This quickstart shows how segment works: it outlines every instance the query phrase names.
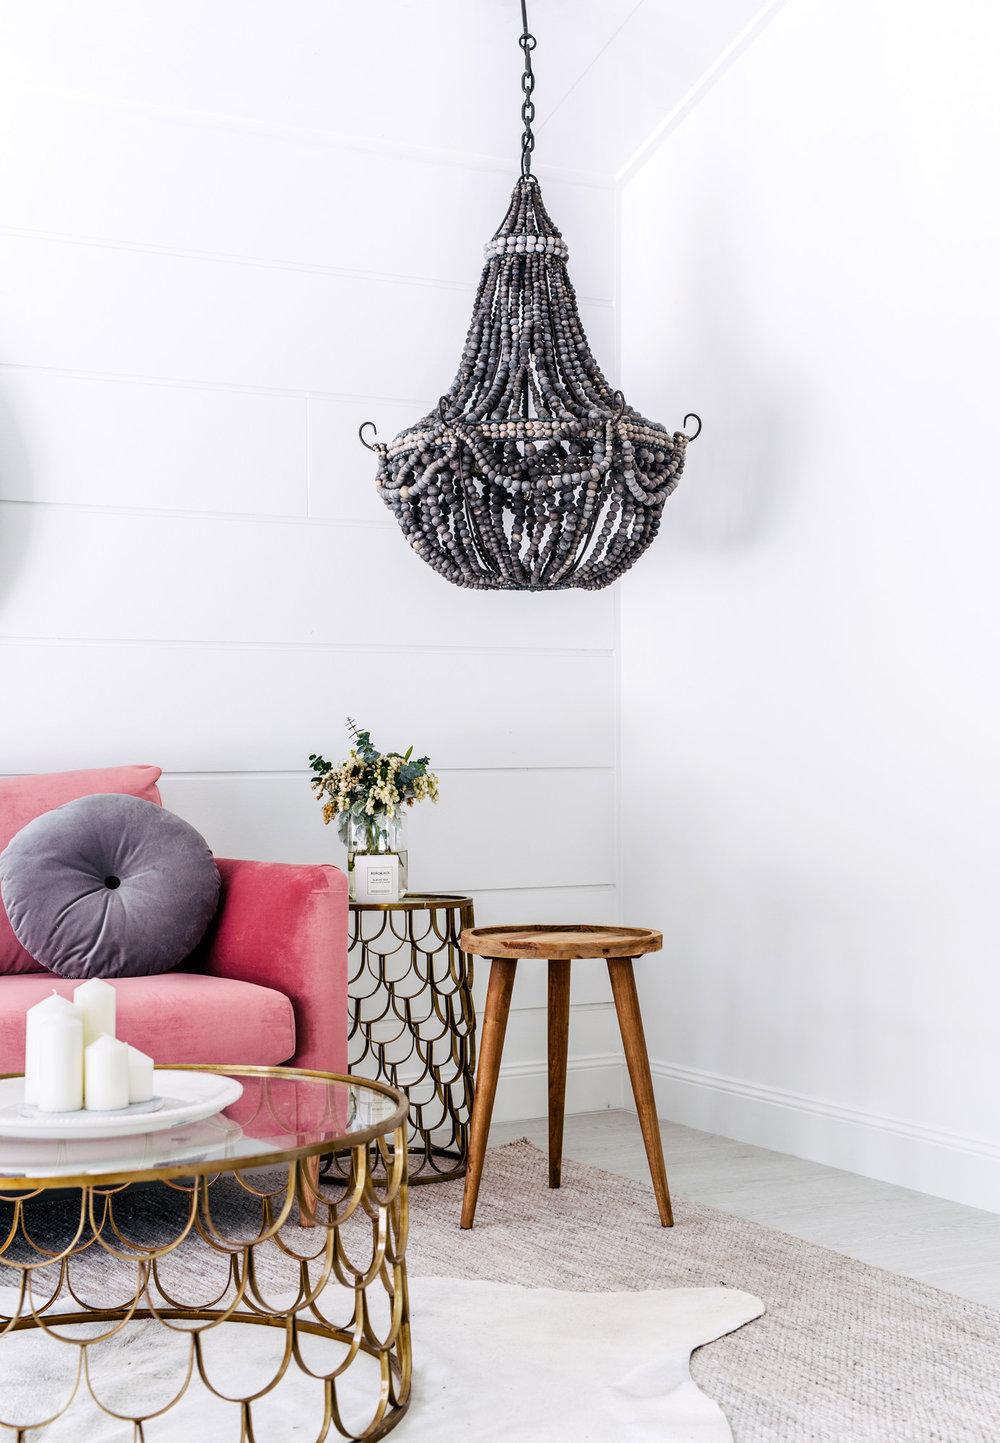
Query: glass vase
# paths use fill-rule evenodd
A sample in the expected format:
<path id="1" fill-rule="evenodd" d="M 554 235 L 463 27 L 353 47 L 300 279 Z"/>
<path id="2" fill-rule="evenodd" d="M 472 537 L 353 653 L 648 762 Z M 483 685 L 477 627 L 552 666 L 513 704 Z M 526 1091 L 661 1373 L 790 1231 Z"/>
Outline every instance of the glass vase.
<path id="1" fill-rule="evenodd" d="M 347 831 L 349 897 L 351 901 L 368 904 L 393 903 L 401 900 L 407 888 L 407 854 L 404 835 L 404 820 L 400 811 L 349 817 Z"/>

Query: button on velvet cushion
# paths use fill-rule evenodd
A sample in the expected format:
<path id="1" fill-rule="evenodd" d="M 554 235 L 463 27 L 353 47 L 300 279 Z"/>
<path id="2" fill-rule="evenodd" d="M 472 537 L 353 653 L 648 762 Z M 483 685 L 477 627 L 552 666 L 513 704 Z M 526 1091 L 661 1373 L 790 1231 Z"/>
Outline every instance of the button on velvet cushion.
<path id="1" fill-rule="evenodd" d="M 186 959 L 203 935 L 218 904 L 220 879 L 212 854 L 200 834 L 185 821 L 154 803 L 127 795 L 100 794 L 79 798 L 36 818 L 20 830 L 0 856 L 0 895 L 18 941 L 41 966 L 69 978 L 138 976 L 166 972 Z"/>
<path id="2" fill-rule="evenodd" d="M 0 852 L 22 828 L 38 816 L 76 798 L 98 793 L 126 794 L 159 804 L 161 799 L 157 783 L 161 775 L 160 767 L 147 764 L 85 769 L 54 773 L 26 774 L 0 778 Z M 39 971 L 39 965 L 17 941 L 4 910 L 0 906 L 0 975 Z"/>

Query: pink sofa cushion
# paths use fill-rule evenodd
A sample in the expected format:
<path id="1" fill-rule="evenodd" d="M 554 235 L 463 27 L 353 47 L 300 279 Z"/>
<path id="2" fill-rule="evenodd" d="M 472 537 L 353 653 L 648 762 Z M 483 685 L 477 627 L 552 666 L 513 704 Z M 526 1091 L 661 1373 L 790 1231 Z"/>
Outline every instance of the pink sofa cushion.
<path id="1" fill-rule="evenodd" d="M 162 800 L 157 785 L 162 769 L 149 765 L 134 765 L 0 778 L 0 851 L 28 823 L 41 814 L 78 798 L 98 793 L 116 793 L 129 795 L 158 804 Z M 38 972 L 38 964 L 17 941 L 5 912 L 0 908 L 0 974 Z"/>
<path id="2" fill-rule="evenodd" d="M 346 874 L 328 864 L 298 865 L 215 858 L 223 882 L 219 908 L 201 945 L 183 965 L 193 971 L 202 967 L 213 974 L 278 988 L 291 999 L 296 1018 L 296 1049 L 294 1066 L 342 1073 L 347 1071 L 347 994 L 348 884 Z"/>
<path id="3" fill-rule="evenodd" d="M 296 1049 L 295 1021 L 291 1002 L 284 994 L 257 984 L 203 974 L 175 972 L 159 975 L 109 980 L 117 992 L 117 1036 L 150 1055 L 159 1067 L 184 1062 L 204 1064 L 280 1065 L 292 1057 Z M 8 977 L 3 984 L 3 1007 L 0 1011 L 0 1072 L 23 1071 L 25 1012 L 54 990 L 69 998 L 78 982 L 46 973 Z"/>

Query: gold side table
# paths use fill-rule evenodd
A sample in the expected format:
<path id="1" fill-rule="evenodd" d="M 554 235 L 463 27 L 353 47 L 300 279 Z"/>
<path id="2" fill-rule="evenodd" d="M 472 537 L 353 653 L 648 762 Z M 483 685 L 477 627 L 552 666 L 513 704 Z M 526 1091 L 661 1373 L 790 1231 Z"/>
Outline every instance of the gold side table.
<path id="1" fill-rule="evenodd" d="M 382 1083 L 286 1068 L 184 1068 L 237 1078 L 243 1097 L 213 1117 L 168 1130 L 98 1139 L 0 1137 L 0 1276 L 15 1283 L 0 1295 L 0 1356 L 8 1334 L 36 1330 L 51 1362 L 75 1348 L 79 1359 L 68 1397 L 54 1398 L 46 1388 L 30 1395 L 34 1417 L 8 1419 L 9 1396 L 0 1397 L 0 1428 L 20 1441 L 71 1413 L 75 1402 L 131 1424 L 136 1439 L 184 1398 L 186 1413 L 201 1405 L 197 1389 L 202 1384 L 232 1418 L 234 1439 L 264 1438 L 258 1409 L 277 1405 L 260 1403 L 291 1374 L 297 1400 L 310 1414 L 307 1437 L 376 1440 L 393 1430 L 408 1408 L 412 1369 L 405 1253 L 408 1222 L 405 1097 Z M 94 1382 L 90 1351 L 117 1334 L 127 1344 L 133 1320 L 162 1325 L 162 1340 L 186 1338 L 180 1359 L 174 1358 L 165 1403 L 163 1383 L 127 1374 L 109 1396 L 105 1379 Z M 228 1341 L 211 1342 L 213 1330 L 233 1322 L 282 1330 L 286 1345 L 243 1392 L 218 1376 L 218 1364 L 232 1351 Z M 317 1158 L 332 1148 L 347 1157 L 348 1186 L 316 1183 Z M 374 1144 L 384 1165 L 376 1177 L 369 1162 Z M 4 1098 L 20 1084 L 17 1075 L 4 1076 Z M 344 1388 L 350 1394 L 351 1422 L 343 1415 Z M 183 1258 L 173 1267 L 169 1256 L 183 1248 Z"/>
<path id="2" fill-rule="evenodd" d="M 474 900 L 458 894 L 408 894 L 393 904 L 350 904 L 351 932 L 348 965 L 350 1024 L 348 1047 L 350 1073 L 378 1078 L 405 1092 L 409 1100 L 409 1181 L 413 1185 L 447 1180 L 465 1175 L 468 1159 L 476 1057 L 476 1015 L 472 997 L 473 959 L 460 946 L 462 930 L 474 926 Z"/>

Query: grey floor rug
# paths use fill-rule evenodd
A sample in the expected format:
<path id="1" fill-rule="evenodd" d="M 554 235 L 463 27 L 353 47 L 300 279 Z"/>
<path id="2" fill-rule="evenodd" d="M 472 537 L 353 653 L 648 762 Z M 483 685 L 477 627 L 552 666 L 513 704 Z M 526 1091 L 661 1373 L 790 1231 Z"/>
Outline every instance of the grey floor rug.
<path id="1" fill-rule="evenodd" d="M 763 1300 L 767 1313 L 750 1325 L 695 1352 L 691 1370 L 696 1383 L 722 1406 L 737 1443 L 992 1443 L 1000 1439 L 1000 1313 L 697 1203 L 675 1198 L 675 1228 L 659 1227 L 650 1187 L 586 1166 L 564 1161 L 562 1189 L 549 1191 L 545 1154 L 524 1139 L 489 1151 L 473 1231 L 458 1228 L 462 1181 L 412 1189 L 410 1259 L 412 1274 L 474 1278 L 586 1291 L 720 1286 L 747 1291 Z"/>

